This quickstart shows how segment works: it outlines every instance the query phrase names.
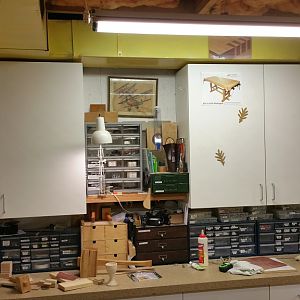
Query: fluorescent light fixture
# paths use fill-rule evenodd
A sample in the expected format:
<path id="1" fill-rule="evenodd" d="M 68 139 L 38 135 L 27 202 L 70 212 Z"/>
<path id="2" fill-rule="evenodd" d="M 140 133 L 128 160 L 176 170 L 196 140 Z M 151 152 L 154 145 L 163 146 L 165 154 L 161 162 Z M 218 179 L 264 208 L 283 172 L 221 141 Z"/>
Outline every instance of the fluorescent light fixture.
<path id="1" fill-rule="evenodd" d="M 141 13 L 130 16 L 126 12 L 126 17 L 117 16 L 112 13 L 107 14 L 102 11 L 96 12 L 92 15 L 93 30 L 98 32 L 138 34 L 182 35 L 207 36 L 239 36 L 262 37 L 300 37 L 300 18 L 264 17 L 232 16 L 220 16 L 206 15 L 206 16 L 190 14 L 176 14 L 176 16 L 169 14 L 159 14 L 159 16 L 149 15 L 142 17 Z"/>

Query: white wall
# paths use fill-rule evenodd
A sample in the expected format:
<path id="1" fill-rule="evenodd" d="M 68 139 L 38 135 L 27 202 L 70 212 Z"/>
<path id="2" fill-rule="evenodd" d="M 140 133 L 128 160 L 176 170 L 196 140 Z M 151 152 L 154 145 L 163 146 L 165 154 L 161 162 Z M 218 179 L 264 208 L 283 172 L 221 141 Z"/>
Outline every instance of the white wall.
<path id="1" fill-rule="evenodd" d="M 171 70 L 157 70 L 135 69 L 110 69 L 88 68 L 84 68 L 83 82 L 84 88 L 85 107 L 85 111 L 88 112 L 90 103 L 96 103 L 107 104 L 108 92 L 108 76 L 136 77 L 141 78 L 145 77 L 150 78 L 158 78 L 158 105 L 161 111 L 161 120 L 176 121 L 175 98 L 175 73 Z M 127 118 L 119 118 L 119 121 L 126 121 L 143 120 L 141 121 L 154 120 L 143 118 L 139 119 Z"/>

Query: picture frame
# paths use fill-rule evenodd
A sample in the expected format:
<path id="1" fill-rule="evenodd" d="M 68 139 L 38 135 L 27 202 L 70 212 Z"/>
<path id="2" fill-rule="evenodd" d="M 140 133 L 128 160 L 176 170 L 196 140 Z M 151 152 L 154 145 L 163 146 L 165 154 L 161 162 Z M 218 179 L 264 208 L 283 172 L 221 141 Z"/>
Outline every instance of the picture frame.
<path id="1" fill-rule="evenodd" d="M 128 117 L 151 118 L 155 118 L 154 111 L 154 107 L 157 106 L 157 102 L 158 78 L 142 78 L 122 77 L 118 77 L 108 76 L 108 106 L 110 112 L 118 112 L 118 117 Z"/>

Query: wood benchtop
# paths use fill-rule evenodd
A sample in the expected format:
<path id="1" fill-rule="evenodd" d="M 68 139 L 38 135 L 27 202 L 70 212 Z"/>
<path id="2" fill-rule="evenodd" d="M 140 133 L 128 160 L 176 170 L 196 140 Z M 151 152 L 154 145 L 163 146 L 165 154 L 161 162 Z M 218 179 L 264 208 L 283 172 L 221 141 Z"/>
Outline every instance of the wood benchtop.
<path id="1" fill-rule="evenodd" d="M 119 285 L 115 287 L 110 287 L 103 285 L 94 285 L 90 287 L 72 291 L 66 292 L 61 291 L 56 288 L 52 288 L 48 290 L 34 290 L 25 294 L 19 294 L 13 289 L 0 287 L 0 300 L 13 299 L 56 300 L 89 300 L 104 299 L 102 300 L 133 298 L 151 296 L 197 292 L 228 289 L 246 288 L 294 284 L 300 284 L 300 262 L 295 261 L 291 256 L 285 257 L 281 256 L 280 259 L 290 265 L 296 268 L 298 271 L 280 272 L 270 272 L 258 275 L 250 276 L 232 275 L 228 273 L 222 273 L 218 271 L 218 263 L 213 260 L 205 271 L 198 271 L 191 268 L 188 264 L 159 266 L 155 267 L 156 271 L 163 277 L 160 279 L 141 282 L 134 282 L 125 275 L 117 275 L 116 279 Z M 48 273 L 30 274 L 34 279 L 38 278 L 43 279 L 48 278 Z M 101 278 L 107 278 L 107 275 Z"/>

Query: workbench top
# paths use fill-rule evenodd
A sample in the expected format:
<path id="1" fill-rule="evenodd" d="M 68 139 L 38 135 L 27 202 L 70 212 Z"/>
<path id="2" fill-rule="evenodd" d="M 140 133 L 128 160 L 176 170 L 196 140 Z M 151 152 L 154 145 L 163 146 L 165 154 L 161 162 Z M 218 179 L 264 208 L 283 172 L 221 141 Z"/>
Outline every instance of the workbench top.
<path id="1" fill-rule="evenodd" d="M 281 256 L 280 260 L 296 268 L 296 271 L 280 272 L 270 272 L 258 275 L 250 276 L 233 275 L 219 272 L 217 261 L 212 261 L 205 271 L 198 271 L 191 268 L 188 264 L 178 265 L 155 266 L 155 270 L 163 277 L 156 280 L 149 280 L 141 282 L 134 282 L 126 275 L 115 275 L 119 286 L 113 287 L 109 287 L 105 285 L 94 285 L 90 287 L 72 291 L 64 292 L 56 288 L 52 288 L 48 290 L 34 290 L 25 294 L 20 294 L 13 289 L 0 287 L 0 299 L 6 300 L 6 299 L 63 300 L 72 300 L 121 299 L 173 294 L 229 289 L 258 287 L 279 285 L 300 284 L 300 262 L 295 261 L 292 256 Z M 30 274 L 33 279 L 42 279 L 49 278 L 48 273 Z M 104 275 L 101 277 L 107 279 L 107 276 Z"/>

